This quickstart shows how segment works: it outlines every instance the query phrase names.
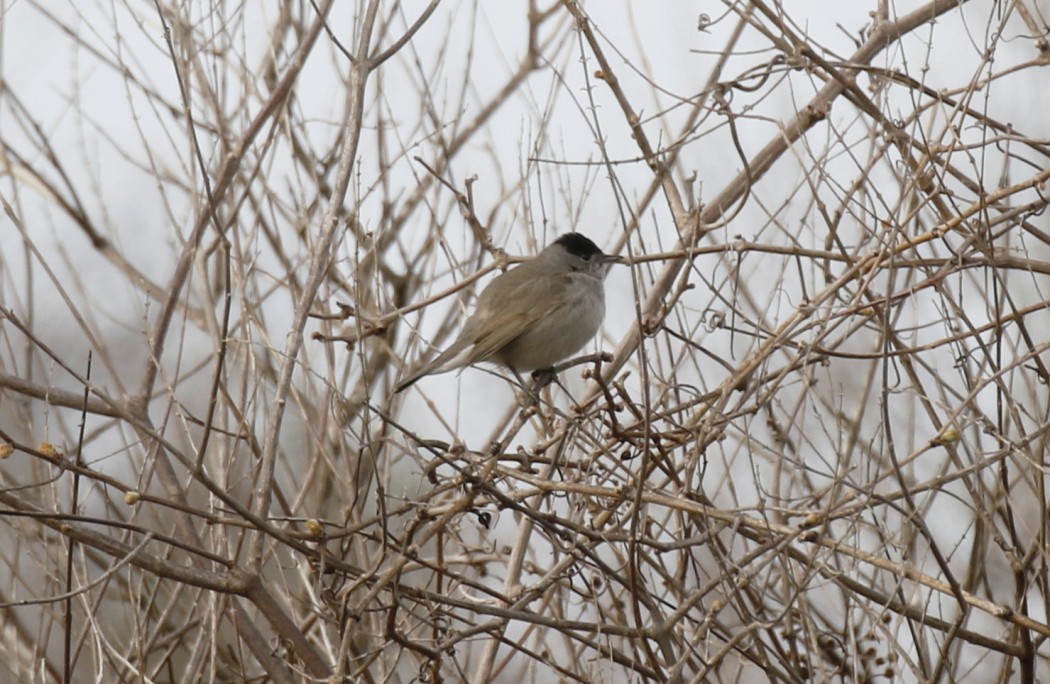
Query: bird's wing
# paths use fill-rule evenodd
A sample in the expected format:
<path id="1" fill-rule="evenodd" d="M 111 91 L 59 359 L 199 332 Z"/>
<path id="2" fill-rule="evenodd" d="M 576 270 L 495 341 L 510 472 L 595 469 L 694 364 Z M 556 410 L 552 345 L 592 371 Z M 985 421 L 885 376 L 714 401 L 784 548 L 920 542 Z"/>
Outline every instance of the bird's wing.
<path id="1" fill-rule="evenodd" d="M 547 276 L 548 280 L 543 284 L 544 294 L 542 300 L 535 295 L 536 284 L 532 278 L 523 279 L 518 282 L 507 283 L 511 286 L 509 301 L 528 303 L 519 313 L 511 317 L 494 310 L 485 312 L 489 315 L 482 316 L 482 307 L 492 308 L 491 301 L 484 301 L 484 296 L 479 299 L 477 316 L 486 322 L 473 335 L 474 342 L 469 363 L 474 363 L 486 360 L 516 338 L 528 331 L 537 323 L 553 313 L 561 304 L 563 291 L 571 285 L 571 280 L 566 276 Z M 510 271 L 507 275 L 511 275 L 515 271 Z"/>
<path id="2" fill-rule="evenodd" d="M 426 375 L 446 372 L 482 361 L 489 360 L 492 355 L 551 312 L 555 307 L 539 307 L 535 297 L 536 275 L 518 267 L 505 272 L 492 281 L 480 294 L 473 313 L 469 318 L 456 341 L 434 359 L 400 382 L 394 392 L 400 392 Z M 500 306 L 494 301 L 497 281 L 502 295 L 507 297 L 504 301 L 525 302 L 529 304 L 518 316 L 510 317 L 500 310 Z M 489 322 L 479 327 L 476 323 L 479 319 Z M 558 301 L 555 295 L 547 301 Z"/>

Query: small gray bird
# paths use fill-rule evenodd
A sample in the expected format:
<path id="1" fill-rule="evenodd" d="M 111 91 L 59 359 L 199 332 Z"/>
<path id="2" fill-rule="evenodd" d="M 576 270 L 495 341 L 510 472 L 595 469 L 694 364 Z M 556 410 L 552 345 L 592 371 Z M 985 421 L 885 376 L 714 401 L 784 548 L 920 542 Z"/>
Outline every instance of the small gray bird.
<path id="1" fill-rule="evenodd" d="M 507 366 L 516 373 L 550 368 L 579 350 L 598 332 L 605 315 L 604 279 L 611 265 L 622 262 L 621 257 L 605 254 L 588 238 L 578 233 L 566 233 L 529 260 L 495 278 L 480 294 L 474 314 L 469 317 L 455 342 L 432 361 L 397 385 L 395 392 L 400 392 L 426 375 L 446 372 L 480 362 L 489 362 Z"/>

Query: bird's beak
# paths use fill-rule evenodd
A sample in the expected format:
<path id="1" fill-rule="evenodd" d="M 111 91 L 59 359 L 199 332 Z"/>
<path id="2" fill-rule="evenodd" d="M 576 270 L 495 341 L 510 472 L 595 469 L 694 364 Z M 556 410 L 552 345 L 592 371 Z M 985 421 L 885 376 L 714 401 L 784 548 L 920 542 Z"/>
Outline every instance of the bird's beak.
<path id="1" fill-rule="evenodd" d="M 602 254 L 602 262 L 605 264 L 625 264 L 626 262 L 623 256 L 618 255 Z"/>

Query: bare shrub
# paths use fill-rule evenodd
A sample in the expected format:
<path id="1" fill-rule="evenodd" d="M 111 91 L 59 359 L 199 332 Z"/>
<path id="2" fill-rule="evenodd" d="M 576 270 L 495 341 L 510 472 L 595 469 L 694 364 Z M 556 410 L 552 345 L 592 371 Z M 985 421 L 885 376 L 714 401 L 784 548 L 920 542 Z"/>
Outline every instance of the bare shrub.
<path id="1" fill-rule="evenodd" d="M 0 303 L 0 472 L 3 669 L 24 681 L 1035 681 L 1048 679 L 1047 332 L 1048 59 L 1044 2 L 782 3 L 437 3 L 303 3 L 7 3 L 0 91 Z M 391 391 L 399 376 L 449 343 L 487 278 L 571 229 L 630 259 L 607 283 L 610 311 L 601 339 L 532 405 L 509 376 L 483 368 L 426 378 L 401 395 Z"/>

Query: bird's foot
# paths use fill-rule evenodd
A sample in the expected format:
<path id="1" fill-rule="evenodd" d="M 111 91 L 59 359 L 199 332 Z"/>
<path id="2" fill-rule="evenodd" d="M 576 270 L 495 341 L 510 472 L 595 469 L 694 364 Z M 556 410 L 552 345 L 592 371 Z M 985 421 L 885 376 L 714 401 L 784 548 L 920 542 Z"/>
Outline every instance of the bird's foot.
<path id="1" fill-rule="evenodd" d="M 537 406 L 541 403 L 540 391 L 547 386 L 556 380 L 557 376 L 554 368 L 547 368 L 533 371 L 531 375 L 532 383 L 527 383 L 523 377 L 515 370 L 511 369 L 518 381 L 519 385 L 524 393 L 523 406 L 526 410 Z"/>
<path id="2" fill-rule="evenodd" d="M 548 385 L 554 382 L 557 378 L 557 374 L 555 368 L 551 367 L 551 368 L 540 369 L 533 371 L 531 375 L 534 382 L 533 391 L 538 393 L 541 390 Z"/>

